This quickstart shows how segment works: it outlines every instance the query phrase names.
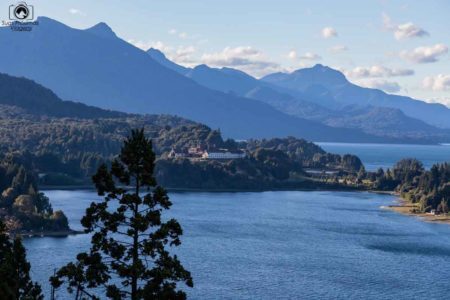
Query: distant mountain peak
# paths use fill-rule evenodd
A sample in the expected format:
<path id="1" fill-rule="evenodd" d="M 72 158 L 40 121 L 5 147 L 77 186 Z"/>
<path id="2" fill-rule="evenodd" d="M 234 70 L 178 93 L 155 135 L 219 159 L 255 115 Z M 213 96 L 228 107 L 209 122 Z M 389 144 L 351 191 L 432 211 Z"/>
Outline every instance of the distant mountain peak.
<path id="1" fill-rule="evenodd" d="M 299 69 L 289 74 L 284 73 L 280 74 L 275 74 L 266 76 L 265 78 L 277 78 L 281 80 L 288 78 L 292 78 L 296 82 L 302 82 L 310 84 L 321 84 L 327 86 L 327 87 L 345 85 L 349 83 L 344 74 L 339 71 L 321 64 L 317 64 L 312 67 Z"/>
<path id="2" fill-rule="evenodd" d="M 51 31 L 66 29 L 64 28 L 68 28 L 68 26 L 54 19 L 47 17 L 43 16 L 39 16 L 36 20 L 39 24 L 40 25 L 36 27 L 36 29 L 43 30 L 53 30 Z"/>
<path id="3" fill-rule="evenodd" d="M 146 51 L 149 56 L 154 60 L 163 66 L 172 70 L 175 71 L 180 74 L 185 75 L 190 69 L 177 64 L 168 59 L 164 53 L 158 49 L 153 48 L 151 47 Z"/>
<path id="4" fill-rule="evenodd" d="M 62 23 L 57 21 L 51 18 L 44 16 L 38 16 L 36 20 L 37 21 L 41 24 L 51 23 L 55 23 L 64 24 Z"/>
<path id="5" fill-rule="evenodd" d="M 86 31 L 97 35 L 98 36 L 105 38 L 117 38 L 116 34 L 114 32 L 106 23 L 102 22 L 99 23 L 87 29 L 86 30 Z"/>
<path id="6" fill-rule="evenodd" d="M 330 68 L 319 63 L 315 65 L 311 68 L 316 69 L 322 69 L 326 68 L 330 69 Z"/>
<path id="7" fill-rule="evenodd" d="M 195 65 L 194 69 L 199 70 L 210 70 L 211 68 L 205 64 L 201 64 L 196 66 Z"/>
<path id="8" fill-rule="evenodd" d="M 164 53 L 158 49 L 152 47 L 150 48 L 146 51 L 146 52 L 152 56 L 159 57 L 165 59 L 166 59 L 166 57 Z"/>

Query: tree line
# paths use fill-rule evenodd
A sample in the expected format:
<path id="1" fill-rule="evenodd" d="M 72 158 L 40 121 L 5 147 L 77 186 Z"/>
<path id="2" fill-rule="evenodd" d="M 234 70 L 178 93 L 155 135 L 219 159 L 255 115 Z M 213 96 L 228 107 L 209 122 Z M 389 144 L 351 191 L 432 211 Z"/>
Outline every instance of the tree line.
<path id="1" fill-rule="evenodd" d="M 372 188 L 376 190 L 395 191 L 399 193 L 401 197 L 417 205 L 415 212 L 430 212 L 432 209 L 439 213 L 448 213 L 450 204 L 450 164 L 446 162 L 435 164 L 428 171 L 424 168 L 422 163 L 416 159 L 412 158 L 407 158 L 401 160 L 394 165 L 392 169 L 388 169 L 385 171 L 381 168 L 375 172 L 366 172 L 357 174 L 362 180 L 368 179 Z"/>
<path id="2" fill-rule="evenodd" d="M 110 299 L 186 299 L 186 293 L 178 286 L 193 287 L 193 280 L 190 272 L 185 269 L 176 255 L 170 254 L 170 249 L 181 245 L 182 228 L 176 219 L 163 220 L 162 213 L 170 208 L 172 204 L 164 188 L 158 184 L 154 177 L 155 157 L 150 139 L 146 138 L 143 130 L 134 130 L 124 142 L 119 155 L 109 167 L 105 164 L 100 165 L 92 179 L 99 195 L 104 197 L 104 201 L 91 203 L 81 221 L 86 233 L 91 233 L 91 247 L 88 251 L 79 253 L 73 261 L 62 267 L 49 279 L 54 290 L 64 286 L 68 293 L 75 294 L 75 299 L 98 299 L 106 297 Z M 20 237 L 9 236 L 5 227 L 0 221 L 0 295 L 6 299 L 43 299 L 41 288 L 37 283 L 31 281 L 29 273 L 30 267 Z M 128 186 L 127 190 L 119 186 Z"/>

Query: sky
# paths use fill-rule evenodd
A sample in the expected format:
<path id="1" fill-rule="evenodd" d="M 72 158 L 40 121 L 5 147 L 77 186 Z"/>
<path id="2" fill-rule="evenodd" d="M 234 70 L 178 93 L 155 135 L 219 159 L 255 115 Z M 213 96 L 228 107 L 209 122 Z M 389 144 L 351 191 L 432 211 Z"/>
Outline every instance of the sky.
<path id="1" fill-rule="evenodd" d="M 115 0 L 29 0 L 28 4 L 33 5 L 35 16 L 47 16 L 75 28 L 84 29 L 101 22 L 107 23 L 118 36 L 144 50 L 153 47 L 163 51 L 167 57 L 182 65 L 189 66 L 204 64 L 214 67 L 230 67 L 242 70 L 258 78 L 273 72 L 290 72 L 319 63 L 341 70 L 350 81 L 363 86 L 383 89 L 387 92 L 408 96 L 430 102 L 439 102 L 450 106 L 450 0 L 409 1 L 379 0 L 302 1 L 302 0 L 165 0 L 158 1 L 144 0 L 123 1 Z M 15 3 L 2 0 L 5 5 L 4 14 L 0 19 L 7 18 L 8 6 Z"/>

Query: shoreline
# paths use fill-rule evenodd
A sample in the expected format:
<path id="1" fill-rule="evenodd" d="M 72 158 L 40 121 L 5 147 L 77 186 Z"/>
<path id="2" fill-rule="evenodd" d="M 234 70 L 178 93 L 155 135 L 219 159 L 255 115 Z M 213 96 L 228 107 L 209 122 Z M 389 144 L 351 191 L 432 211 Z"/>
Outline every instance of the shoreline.
<path id="1" fill-rule="evenodd" d="M 398 204 L 394 205 L 382 206 L 381 208 L 387 209 L 394 212 L 408 216 L 417 217 L 421 221 L 425 222 L 445 224 L 450 225 L 450 214 L 444 215 L 436 215 L 429 213 L 415 213 L 411 212 L 411 209 L 417 207 L 417 204 L 414 204 L 402 198 L 397 194 L 398 198 L 397 200 Z"/>
<path id="2" fill-rule="evenodd" d="M 80 231 L 69 229 L 70 230 L 58 231 L 43 231 L 23 232 L 16 233 L 14 234 L 20 236 L 23 238 L 28 238 L 47 237 L 67 237 L 71 235 L 75 235 L 84 234 L 86 233 L 84 231 Z"/>
<path id="3" fill-rule="evenodd" d="M 341 192 L 350 191 L 364 191 L 380 193 L 389 193 L 391 192 L 379 191 L 373 191 L 366 189 L 358 187 L 349 186 L 345 187 L 333 188 L 334 187 L 327 188 L 324 186 L 319 186 L 315 188 L 302 187 L 296 188 L 292 187 L 280 188 L 251 188 L 247 189 L 239 188 L 190 188 L 164 187 L 165 190 L 169 192 L 209 192 L 213 193 L 215 192 L 219 193 L 228 192 L 232 193 L 247 192 L 260 192 L 283 191 L 343 191 Z M 91 185 L 61 186 L 49 186 L 43 185 L 39 187 L 40 191 L 53 191 L 57 190 L 68 191 L 84 190 L 89 191 L 96 191 L 95 187 Z"/>

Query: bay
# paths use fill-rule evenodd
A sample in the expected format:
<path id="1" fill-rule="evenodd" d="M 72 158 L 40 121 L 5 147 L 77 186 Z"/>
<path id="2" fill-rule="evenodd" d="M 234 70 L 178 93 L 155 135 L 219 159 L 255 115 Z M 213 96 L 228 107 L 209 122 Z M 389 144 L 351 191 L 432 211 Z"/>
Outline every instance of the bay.
<path id="1" fill-rule="evenodd" d="M 448 296 L 450 289 L 447 280 L 450 276 L 450 225 L 428 223 L 399 214 L 380 208 L 396 201 L 394 196 L 363 192 L 295 191 L 280 192 L 238 193 L 172 193 L 171 198 L 174 204 L 168 215 L 179 220 L 184 230 L 182 244 L 176 251 L 185 267 L 192 272 L 195 288 L 186 290 L 190 299 L 442 299 Z M 77 235 L 64 238 L 45 237 L 25 239 L 25 244 L 32 267 L 32 277 L 41 283 L 48 296 L 49 290 L 48 277 L 53 273 L 53 269 L 73 260 L 76 254 L 89 248 L 89 235 Z M 98 199 L 94 191 L 44 191 L 50 198 L 55 209 L 63 209 L 68 216 L 71 228 L 80 229 L 79 221 L 89 203 Z M 60 299 L 68 299 L 61 289 L 57 294 Z"/>

